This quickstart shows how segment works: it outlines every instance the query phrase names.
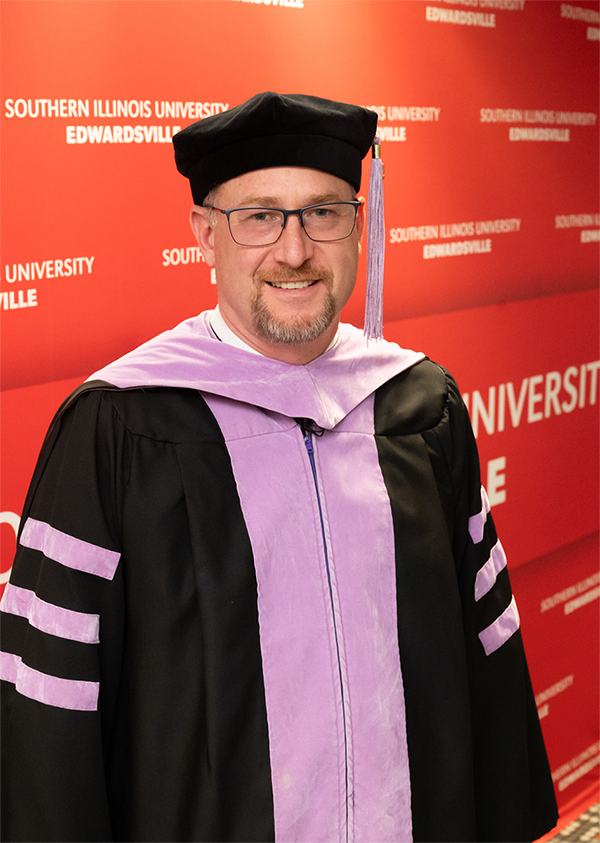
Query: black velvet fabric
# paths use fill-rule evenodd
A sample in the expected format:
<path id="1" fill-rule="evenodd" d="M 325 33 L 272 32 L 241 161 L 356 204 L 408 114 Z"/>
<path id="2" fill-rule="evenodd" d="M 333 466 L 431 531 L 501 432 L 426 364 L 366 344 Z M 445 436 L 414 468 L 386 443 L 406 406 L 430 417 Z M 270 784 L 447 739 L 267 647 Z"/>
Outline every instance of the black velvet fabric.
<path id="1" fill-rule="evenodd" d="M 348 182 L 358 191 L 361 179 L 361 161 L 369 149 L 375 135 L 377 120 L 375 112 L 358 106 L 305 95 L 283 95 L 266 91 L 223 113 L 211 116 L 191 125 L 175 135 L 173 139 L 177 169 L 190 180 L 194 202 L 201 205 L 209 190 L 217 185 L 250 171 L 277 166 L 301 166 L 328 172 Z"/>

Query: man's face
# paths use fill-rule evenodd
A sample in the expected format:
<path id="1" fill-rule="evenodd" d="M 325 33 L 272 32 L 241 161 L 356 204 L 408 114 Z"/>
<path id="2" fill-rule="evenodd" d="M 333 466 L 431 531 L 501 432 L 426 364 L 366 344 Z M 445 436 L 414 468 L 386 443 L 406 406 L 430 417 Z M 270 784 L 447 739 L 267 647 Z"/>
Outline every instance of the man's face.
<path id="1" fill-rule="evenodd" d="M 293 363 L 304 363 L 322 353 L 334 337 L 340 314 L 354 287 L 363 225 L 362 207 L 353 234 L 344 240 L 331 242 L 314 242 L 303 232 L 298 216 L 290 216 L 279 240 L 270 246 L 250 247 L 237 245 L 230 236 L 226 216 L 218 213 L 215 228 L 210 228 L 207 211 L 194 206 L 190 220 L 206 262 L 215 267 L 220 311 L 227 324 L 245 342 L 267 356 Z M 251 206 L 293 209 L 324 202 L 354 200 L 352 186 L 335 176 L 314 169 L 295 167 L 277 167 L 249 172 L 219 186 L 214 203 L 224 209 Z"/>

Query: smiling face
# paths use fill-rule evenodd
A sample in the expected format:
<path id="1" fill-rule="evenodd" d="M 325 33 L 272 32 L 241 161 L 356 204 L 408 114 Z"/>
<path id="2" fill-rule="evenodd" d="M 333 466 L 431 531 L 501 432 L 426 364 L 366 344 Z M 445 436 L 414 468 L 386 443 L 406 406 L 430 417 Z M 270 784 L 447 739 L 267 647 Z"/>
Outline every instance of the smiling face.
<path id="1" fill-rule="evenodd" d="M 270 246 L 252 247 L 238 245 L 232 239 L 225 215 L 216 212 L 216 223 L 211 227 L 210 212 L 195 205 L 191 214 L 191 223 L 206 263 L 216 268 L 219 308 L 224 319 L 233 332 L 252 347 L 269 357 L 292 363 L 306 363 L 324 352 L 336 333 L 340 313 L 354 288 L 363 224 L 362 206 L 353 233 L 344 240 L 332 242 L 314 242 L 303 232 L 298 216 L 290 216 L 280 239 Z M 351 185 L 334 176 L 314 169 L 295 167 L 278 167 L 249 172 L 218 187 L 214 201 L 220 209 L 255 206 L 293 209 L 323 202 L 346 201 L 355 198 Z"/>

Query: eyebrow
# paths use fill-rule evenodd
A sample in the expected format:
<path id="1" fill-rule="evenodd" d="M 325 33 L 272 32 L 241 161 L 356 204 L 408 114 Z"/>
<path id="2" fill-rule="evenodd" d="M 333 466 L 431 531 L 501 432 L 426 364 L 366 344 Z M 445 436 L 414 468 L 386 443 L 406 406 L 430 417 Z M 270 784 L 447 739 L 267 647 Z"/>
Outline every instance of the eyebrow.
<path id="1" fill-rule="evenodd" d="M 281 207 L 277 197 L 267 196 L 248 196 L 241 199 L 236 207 Z M 338 194 L 332 193 L 327 194 L 322 194 L 311 197 L 310 201 L 303 207 L 330 202 L 343 201 L 352 201 L 339 198 Z"/>

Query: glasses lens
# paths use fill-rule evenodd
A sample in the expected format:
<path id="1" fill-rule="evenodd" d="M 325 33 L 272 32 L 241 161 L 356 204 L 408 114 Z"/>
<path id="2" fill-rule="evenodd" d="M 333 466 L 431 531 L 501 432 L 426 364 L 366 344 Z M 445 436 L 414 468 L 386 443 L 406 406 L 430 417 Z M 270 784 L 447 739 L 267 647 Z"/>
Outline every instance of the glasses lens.
<path id="1" fill-rule="evenodd" d="M 261 245 L 268 245 L 276 241 L 280 235 L 284 220 L 284 216 L 279 210 L 264 208 L 244 208 L 229 212 L 229 221 L 230 229 L 233 239 L 240 245 L 256 246 Z"/>
<path id="2" fill-rule="evenodd" d="M 304 209 L 302 217 L 304 228 L 311 239 L 318 241 L 329 241 L 343 239 L 349 236 L 354 229 L 356 214 L 356 207 L 349 203 L 329 203 Z"/>
<path id="3" fill-rule="evenodd" d="M 280 236 L 285 223 L 285 214 L 277 209 L 252 207 L 228 210 L 229 227 L 234 241 L 240 245 L 253 246 L 265 246 L 275 243 Z M 356 216 L 356 206 L 348 202 L 339 202 L 312 206 L 302 210 L 302 224 L 308 236 L 315 241 L 331 241 L 343 239 L 350 236 L 354 228 Z"/>

